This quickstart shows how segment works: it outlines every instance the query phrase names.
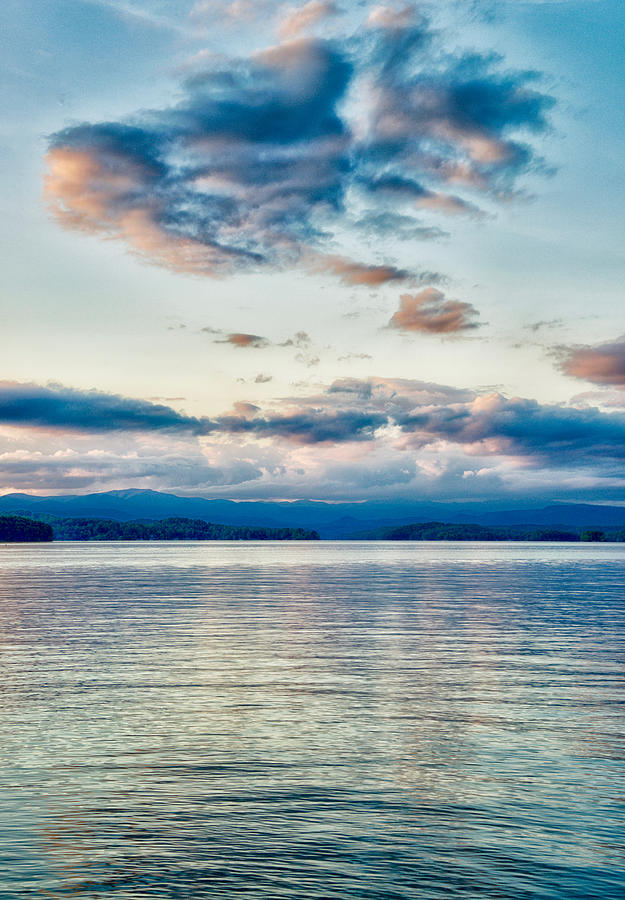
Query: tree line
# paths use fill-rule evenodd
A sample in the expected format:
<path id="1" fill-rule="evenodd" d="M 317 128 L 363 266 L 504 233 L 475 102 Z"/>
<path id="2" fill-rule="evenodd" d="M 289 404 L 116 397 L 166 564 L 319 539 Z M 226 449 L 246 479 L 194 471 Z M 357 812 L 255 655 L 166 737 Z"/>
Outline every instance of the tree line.
<path id="1" fill-rule="evenodd" d="M 483 526 L 476 524 L 452 524 L 437 522 L 427 522 L 375 529 L 371 531 L 356 533 L 351 538 L 367 540 L 418 541 L 515 541 L 598 542 L 608 541 L 625 542 L 625 529 L 606 532 L 595 529 L 589 529 L 582 531 L 568 531 L 557 529 L 521 529 Z"/>
<path id="2" fill-rule="evenodd" d="M 53 540 L 53 530 L 50 524 L 21 516 L 8 516 L 4 515 L 0 517 L 0 542 L 48 542 Z"/>
<path id="3" fill-rule="evenodd" d="M 290 527 L 272 528 L 260 526 L 220 525 L 197 519 L 171 517 L 163 520 L 122 522 L 110 519 L 86 518 L 64 518 L 41 514 L 34 518 L 18 515 L 0 515 L 0 542 L 85 541 L 187 541 L 202 540 L 219 541 L 302 540 L 320 540 L 318 531 Z M 434 522 L 427 522 L 375 529 L 350 535 L 348 539 L 403 541 L 492 541 L 625 542 L 625 529 L 569 531 L 558 529 L 526 529 Z"/>
<path id="4" fill-rule="evenodd" d="M 115 541 L 224 540 L 320 540 L 317 531 L 298 528 L 271 528 L 259 526 L 235 526 L 214 524 L 203 520 L 177 517 L 154 521 L 133 521 L 125 522 L 109 519 L 87 518 L 64 518 L 42 515 L 39 521 L 19 516 L 1 517 L 8 521 L 5 528 L 6 538 L 0 533 L 0 540 L 14 541 L 23 540 L 94 541 Z M 24 537 L 25 533 L 33 535 L 39 532 L 49 534 L 49 537 Z M 28 522 L 32 525 L 29 531 L 23 523 Z"/>

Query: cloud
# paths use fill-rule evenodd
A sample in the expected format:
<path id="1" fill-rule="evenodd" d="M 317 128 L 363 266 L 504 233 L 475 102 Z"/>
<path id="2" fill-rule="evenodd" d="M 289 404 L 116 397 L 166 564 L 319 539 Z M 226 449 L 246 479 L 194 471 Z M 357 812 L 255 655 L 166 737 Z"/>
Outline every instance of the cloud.
<path id="1" fill-rule="evenodd" d="M 134 252 L 168 267 L 198 274 L 222 274 L 259 265 L 281 264 L 298 257 L 302 246 L 316 241 L 320 232 L 313 220 L 317 213 L 340 206 L 347 133 L 335 109 L 347 88 L 352 65 L 326 41 L 299 40 L 192 75 L 185 83 L 186 98 L 176 107 L 137 116 L 134 124 L 108 123 L 70 127 L 52 137 L 45 193 L 60 223 L 70 227 L 124 240 Z"/>
<path id="2" fill-rule="evenodd" d="M 303 445 L 373 442 L 390 443 L 410 451 L 422 451 L 430 447 L 457 446 L 467 455 L 522 460 L 524 465 L 550 467 L 561 465 L 564 458 L 569 467 L 595 464 L 598 454 L 605 460 L 625 460 L 625 415 L 560 404 L 543 404 L 524 398 L 507 398 L 499 393 L 482 394 L 419 381 L 381 378 L 355 379 L 336 380 L 321 394 L 284 400 L 272 407 L 255 412 L 254 417 L 221 416 L 214 421 L 215 429 L 224 433 L 277 438 Z"/>
<path id="3" fill-rule="evenodd" d="M 408 7 L 398 11 L 380 9 L 370 16 L 369 24 L 342 38 L 297 37 L 242 58 L 204 55 L 182 84 L 182 98 L 176 105 L 135 113 L 123 121 L 73 124 L 50 137 L 45 192 L 51 211 L 63 227 L 122 241 L 129 250 L 153 264 L 196 275 L 222 276 L 251 269 L 283 269 L 301 265 L 337 276 L 346 283 L 378 286 L 415 275 L 399 265 L 369 259 L 351 263 L 336 246 L 336 235 L 350 235 L 361 216 L 363 196 L 375 207 L 367 213 L 369 225 L 393 233 L 392 215 L 398 203 L 433 212 L 479 214 L 476 198 L 487 194 L 492 200 L 510 196 L 518 177 L 542 165 L 526 137 L 546 131 L 552 100 L 539 90 L 538 76 L 533 72 L 507 70 L 500 56 L 446 52 L 428 22 Z M 332 4 L 314 0 L 292 13 L 287 30 L 289 35 L 332 9 Z M 397 237 L 435 237 L 437 232 L 405 224 Z M 212 6 L 200 3 L 196 15 Z"/>
<path id="4" fill-rule="evenodd" d="M 549 320 L 541 320 L 530 323 L 523 327 L 533 333 L 536 333 L 542 329 L 558 328 L 564 325 L 564 320 L 561 318 L 554 318 Z"/>
<path id="5" fill-rule="evenodd" d="M 203 28 L 214 27 L 217 23 L 220 27 L 229 26 L 233 28 L 239 26 L 248 26 L 260 19 L 265 20 L 274 15 L 277 0 L 198 0 L 193 5 L 189 14 L 189 21 L 193 26 Z"/>
<path id="6" fill-rule="evenodd" d="M 403 281 L 411 277 L 409 272 L 391 265 L 368 265 L 338 256 L 327 255 L 329 256 L 318 257 L 312 267 L 317 272 L 328 272 L 335 276 L 345 283 L 354 286 L 378 286 L 395 281 Z"/>
<path id="7" fill-rule="evenodd" d="M 2 489 L 9 491 L 76 491 L 128 486 L 150 488 L 205 489 L 221 485 L 230 486 L 252 482 L 262 477 L 263 471 L 248 461 L 234 459 L 224 460 L 218 465 L 211 464 L 193 447 L 187 447 L 184 454 L 159 451 L 155 448 L 123 450 L 111 447 L 104 449 L 67 448 L 48 453 L 41 450 L 18 449 L 0 453 L 0 470 L 2 474 Z"/>
<path id="8" fill-rule="evenodd" d="M 258 373 L 254 379 L 254 383 L 259 384 L 263 384 L 272 381 L 273 377 L 262 373 Z"/>
<path id="9" fill-rule="evenodd" d="M 596 464 L 598 457 L 603 461 L 625 459 L 625 415 L 621 412 L 606 413 L 591 407 L 544 404 L 521 398 L 507 398 L 498 393 L 483 394 L 415 380 L 375 378 L 362 379 L 349 378 L 337 380 L 319 394 L 279 400 L 265 407 L 241 401 L 228 412 L 210 419 L 185 416 L 166 406 L 97 391 L 82 391 L 57 385 L 42 385 L 0 382 L 0 424 L 46 430 L 63 434 L 136 434 L 197 437 L 220 441 L 245 437 L 283 441 L 301 446 L 377 443 L 419 452 L 437 445 L 457 446 L 471 456 L 524 459 L 528 464 L 552 466 L 566 458 L 569 467 Z"/>
<path id="10" fill-rule="evenodd" d="M 475 320 L 479 313 L 471 303 L 446 299 L 444 293 L 435 288 L 429 287 L 416 294 L 402 294 L 400 300 L 400 306 L 389 322 L 389 327 L 404 331 L 411 331 L 435 334 L 451 334 L 478 328 L 480 324 Z"/>
<path id="11" fill-rule="evenodd" d="M 282 347 L 289 347 L 293 346 L 301 349 L 305 348 L 309 348 L 312 342 L 310 336 L 307 332 L 300 330 L 293 335 L 293 337 L 289 338 L 278 345 Z"/>
<path id="12" fill-rule="evenodd" d="M 186 416 L 164 405 L 93 390 L 83 391 L 54 384 L 43 386 L 37 384 L 2 381 L 0 385 L 0 424 L 72 431 L 104 432 L 111 431 L 186 431 L 195 434 L 204 434 L 211 430 L 209 420 Z"/>
<path id="13" fill-rule="evenodd" d="M 214 340 L 214 344 L 228 344 L 239 349 L 251 348 L 256 349 L 262 349 L 270 347 L 285 348 L 292 348 L 301 351 L 294 356 L 296 361 L 302 362 L 309 366 L 319 364 L 319 357 L 312 355 L 312 340 L 307 332 L 300 330 L 291 337 L 279 342 L 274 342 L 263 336 L 251 333 L 239 332 L 229 333 L 225 337 Z M 199 330 L 211 334 L 224 334 L 221 331 L 208 326 Z M 271 377 L 258 375 L 255 383 L 262 383 L 263 379 L 271 381 Z"/>
<path id="14" fill-rule="evenodd" d="M 240 332 L 225 333 L 222 330 L 207 326 L 200 329 L 200 333 L 206 333 L 212 335 L 226 335 L 214 340 L 214 344 L 228 344 L 239 349 L 251 348 L 262 349 L 269 347 L 286 348 L 294 348 L 304 352 L 306 360 L 309 361 L 312 342 L 309 334 L 302 330 L 296 332 L 293 336 L 278 342 L 273 341 L 263 336 L 252 333 Z M 257 375 L 257 383 L 262 383 L 262 379 L 271 380 L 269 376 Z M 295 359 L 302 361 L 304 357 L 301 352 Z"/>
<path id="15" fill-rule="evenodd" d="M 241 400 L 225 413 L 211 418 L 186 416 L 168 407 L 96 391 L 81 391 L 56 385 L 0 383 L 0 465 L 5 490 L 80 490 L 137 485 L 169 489 L 176 487 L 214 492 L 220 484 L 226 496 L 369 498 L 391 496 L 421 496 L 492 497 L 513 489 L 521 494 L 549 494 L 557 480 L 559 496 L 594 491 L 596 495 L 625 496 L 625 410 L 603 411 L 588 405 L 542 404 L 530 399 L 478 392 L 418 380 L 373 377 L 339 379 L 320 390 L 261 404 Z"/>
<path id="16" fill-rule="evenodd" d="M 217 343 L 224 343 L 229 344 L 237 348 L 263 348 L 269 346 L 269 341 L 264 337 L 254 334 L 237 332 L 228 334 L 226 338 L 214 341 Z"/>
<path id="17" fill-rule="evenodd" d="M 415 3 L 405 3 L 402 7 L 396 8 L 391 6 L 383 5 L 376 6 L 371 12 L 367 19 L 367 24 L 371 27 L 382 28 L 391 31 L 403 32 L 404 30 L 413 28 L 417 23 L 423 25 L 424 21 L 423 17 L 417 13 L 417 8 Z"/>
<path id="18" fill-rule="evenodd" d="M 376 235 L 393 235 L 394 239 L 405 240 L 415 239 L 420 240 L 437 240 L 450 236 L 447 232 L 437 226 L 425 226 L 412 216 L 398 213 L 388 210 L 365 210 L 354 222 L 354 227 L 365 233 L 372 233 Z"/>
<path id="19" fill-rule="evenodd" d="M 571 404 L 585 407 L 590 406 L 625 409 L 625 391 L 617 389 L 609 390 L 604 388 L 600 390 L 582 392 L 573 396 L 570 400 Z"/>
<path id="20" fill-rule="evenodd" d="M 449 214 L 467 214 L 478 218 L 484 216 L 478 207 L 456 195 L 432 191 L 412 179 L 399 175 L 382 174 L 368 179 L 363 179 L 363 185 L 369 193 L 387 195 L 393 198 L 395 203 L 399 200 L 410 201 L 417 207 L 439 211 Z"/>
<path id="21" fill-rule="evenodd" d="M 555 352 L 559 359 L 559 367 L 564 374 L 600 385 L 625 388 L 625 336 L 619 338 L 615 341 L 603 343 L 596 345 L 581 345 L 555 348 Z"/>
<path id="22" fill-rule="evenodd" d="M 278 438 L 303 444 L 333 444 L 349 441 L 363 441 L 373 439 L 376 429 L 384 426 L 387 420 L 383 413 L 355 410 L 332 411 L 320 409 L 312 409 L 286 413 L 279 412 L 251 419 L 246 416 L 238 415 L 221 416 L 217 420 L 218 428 L 223 432 L 233 435 L 246 434 L 261 438 L 267 437 Z"/>
<path id="23" fill-rule="evenodd" d="M 495 197 L 509 194 L 521 172 L 541 167 L 541 161 L 520 135 L 544 132 L 548 127 L 547 114 L 555 101 L 537 89 L 537 72 L 505 70 L 500 55 L 474 53 L 437 55 L 433 48 L 434 36 L 422 18 L 399 23 L 380 18 L 369 20 L 378 39 L 373 41 L 370 62 L 371 87 L 369 96 L 368 127 L 365 145 L 371 162 L 371 179 L 375 184 L 382 160 L 391 174 L 406 183 L 414 180 L 416 193 L 425 180 L 449 185 L 466 186 Z"/>
<path id="24" fill-rule="evenodd" d="M 330 0 L 310 0 L 302 6 L 290 8 L 280 27 L 279 32 L 281 39 L 288 39 L 293 38 L 308 30 L 325 19 L 337 15 L 338 9 L 335 3 Z"/>

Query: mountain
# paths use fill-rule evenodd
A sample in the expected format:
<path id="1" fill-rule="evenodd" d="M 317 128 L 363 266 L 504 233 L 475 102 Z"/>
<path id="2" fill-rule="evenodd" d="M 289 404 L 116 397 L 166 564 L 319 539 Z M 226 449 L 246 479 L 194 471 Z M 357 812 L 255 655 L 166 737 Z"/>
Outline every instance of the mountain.
<path id="1" fill-rule="evenodd" d="M 584 527 L 625 527 L 625 507 L 588 504 L 567 504 L 563 503 L 550 505 L 540 509 L 507 510 L 487 512 L 477 516 L 462 518 L 458 520 L 485 525 L 501 525 L 522 527 L 526 525 Z"/>
<path id="2" fill-rule="evenodd" d="M 379 504 L 374 507 L 357 503 L 336 504 L 313 501 L 274 502 L 258 501 L 235 501 L 181 496 L 149 490 L 125 490 L 82 495 L 50 496 L 46 497 L 17 493 L 0 496 L 0 512 L 15 512 L 34 515 L 41 514 L 67 518 L 101 518 L 121 521 L 144 520 L 156 520 L 173 517 L 200 519 L 221 524 L 272 527 L 300 527 L 322 531 L 324 537 L 338 537 L 358 529 L 397 524 L 415 520 L 410 508 L 398 514 L 396 505 Z M 428 510 L 425 518 L 432 518 Z"/>
<path id="3" fill-rule="evenodd" d="M 510 509 L 494 509 L 474 504 L 390 502 L 332 503 L 317 501 L 236 501 L 195 497 L 184 497 L 156 491 L 132 489 L 80 495 L 50 496 L 46 497 L 17 493 L 0 496 L 0 513 L 42 514 L 70 518 L 105 518 L 119 521 L 158 520 L 174 517 L 201 519 L 218 524 L 272 527 L 296 527 L 316 530 L 326 539 L 341 538 L 358 531 L 434 521 L 463 524 L 478 524 L 487 527 L 542 527 L 583 529 L 588 528 L 625 528 L 625 507 L 582 504 L 553 504 L 538 508 Z"/>

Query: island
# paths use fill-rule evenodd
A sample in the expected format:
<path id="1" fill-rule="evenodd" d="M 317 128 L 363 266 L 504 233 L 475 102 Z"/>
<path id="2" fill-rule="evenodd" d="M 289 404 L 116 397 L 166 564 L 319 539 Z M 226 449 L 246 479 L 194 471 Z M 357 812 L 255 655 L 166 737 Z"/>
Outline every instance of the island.
<path id="1" fill-rule="evenodd" d="M 621 529 L 606 532 L 595 529 L 572 531 L 554 528 L 537 529 L 533 528 L 495 527 L 484 526 L 477 524 L 460 524 L 431 521 L 432 522 L 407 524 L 393 527 L 383 527 L 367 531 L 355 532 L 347 537 L 352 540 L 403 541 L 480 541 L 573 542 L 625 542 L 625 530 Z"/>

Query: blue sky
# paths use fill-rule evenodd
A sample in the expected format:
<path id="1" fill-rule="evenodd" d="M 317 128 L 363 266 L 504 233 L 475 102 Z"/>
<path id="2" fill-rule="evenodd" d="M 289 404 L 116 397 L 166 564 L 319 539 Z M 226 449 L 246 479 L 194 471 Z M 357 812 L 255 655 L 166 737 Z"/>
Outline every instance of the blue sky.
<path id="1" fill-rule="evenodd" d="M 333 499 L 624 500 L 625 356 L 622 156 L 625 71 L 623 3 L 600 0 L 410 3 L 331 2 L 74 0 L 62 4 L 8 0 L 2 8 L 4 106 L 2 119 L 3 359 L 0 388 L 0 490 L 51 493 L 146 487 L 207 496 Z"/>

